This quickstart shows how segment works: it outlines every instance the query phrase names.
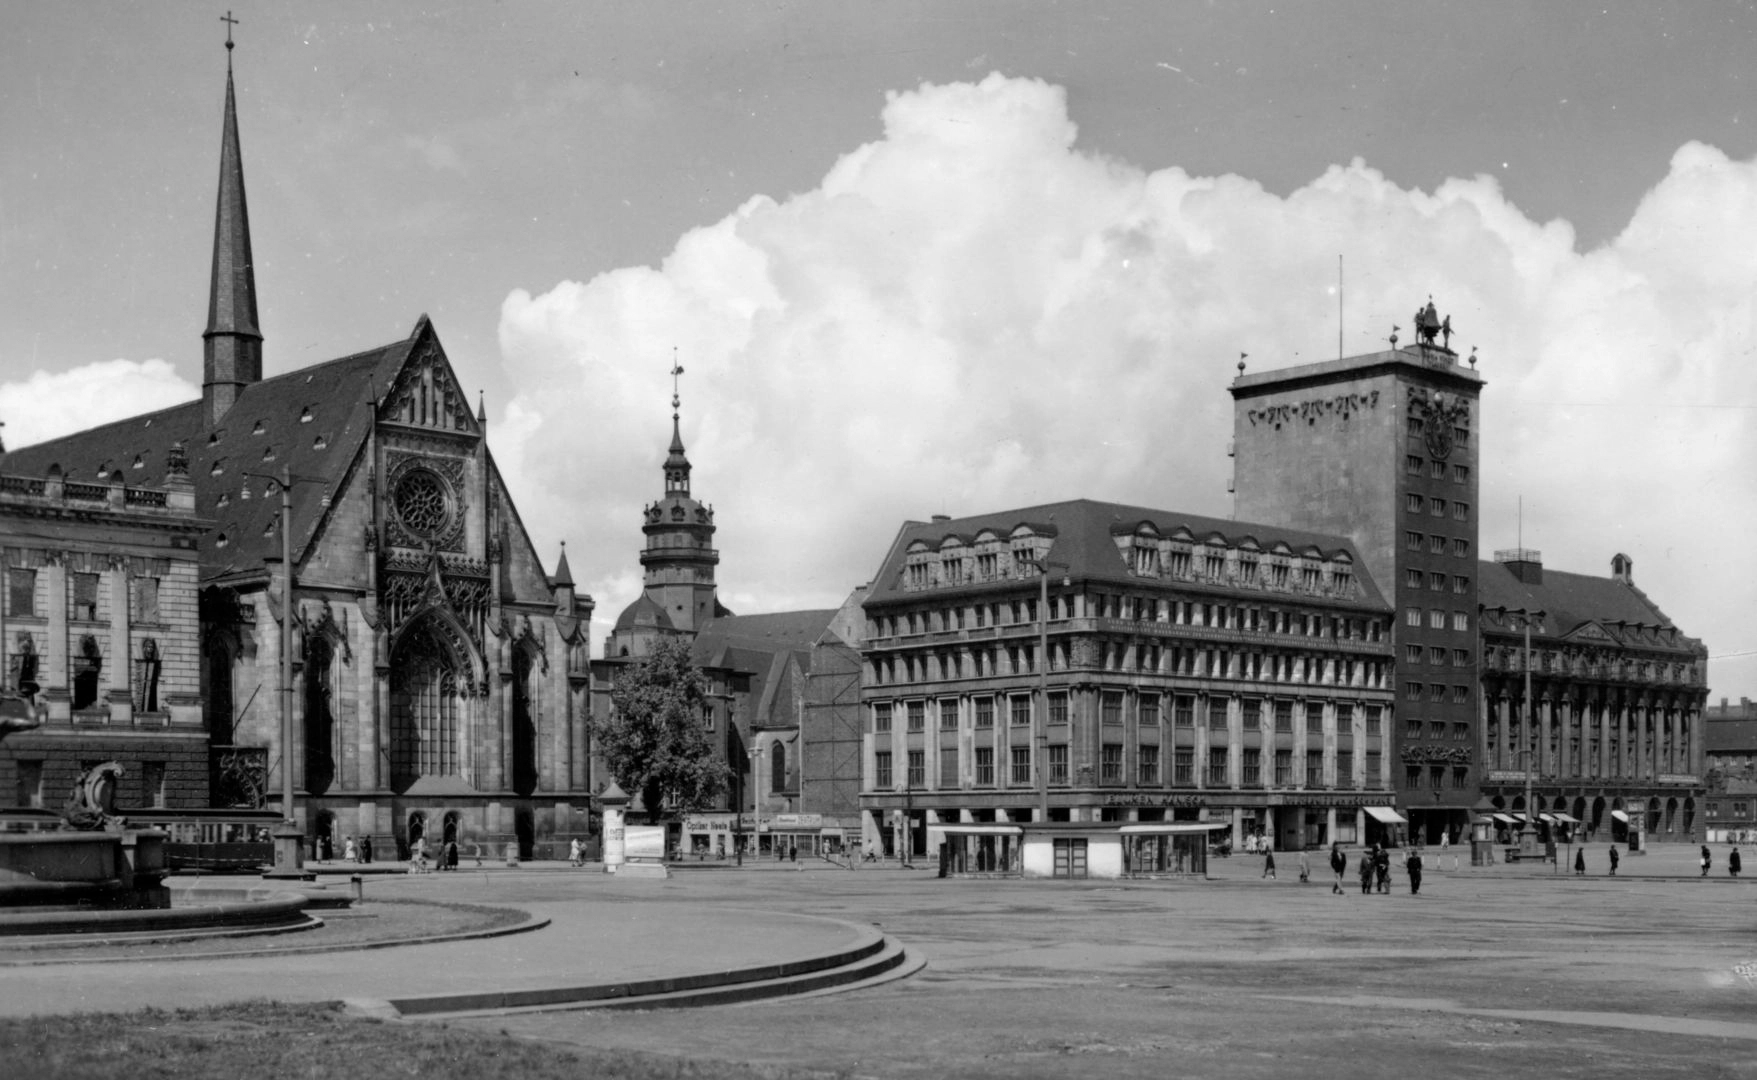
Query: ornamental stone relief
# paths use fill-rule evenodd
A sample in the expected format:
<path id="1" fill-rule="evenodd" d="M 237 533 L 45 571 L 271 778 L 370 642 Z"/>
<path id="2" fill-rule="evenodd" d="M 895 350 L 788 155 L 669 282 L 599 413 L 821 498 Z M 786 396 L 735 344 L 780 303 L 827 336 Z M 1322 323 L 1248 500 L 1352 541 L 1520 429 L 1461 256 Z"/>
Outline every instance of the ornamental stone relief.
<path id="1" fill-rule="evenodd" d="M 1253 408 L 1246 411 L 1247 421 L 1253 426 L 1264 424 L 1278 430 L 1296 420 L 1304 421 L 1308 426 L 1314 426 L 1320 418 L 1334 416 L 1346 421 L 1354 414 L 1376 408 L 1380 394 L 1376 390 L 1364 393 L 1353 393 L 1292 403 Z"/>

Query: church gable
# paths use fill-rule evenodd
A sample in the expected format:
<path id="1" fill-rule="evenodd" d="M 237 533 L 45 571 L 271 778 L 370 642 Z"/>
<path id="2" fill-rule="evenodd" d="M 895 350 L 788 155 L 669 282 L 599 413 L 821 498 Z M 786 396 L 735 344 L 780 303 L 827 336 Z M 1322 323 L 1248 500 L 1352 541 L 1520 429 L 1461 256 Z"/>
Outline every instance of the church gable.
<path id="1" fill-rule="evenodd" d="M 481 429 L 458 382 L 435 332 L 426 316 L 422 316 L 412 336 L 414 343 L 404 364 L 380 400 L 378 414 L 379 422 L 480 438 Z"/>

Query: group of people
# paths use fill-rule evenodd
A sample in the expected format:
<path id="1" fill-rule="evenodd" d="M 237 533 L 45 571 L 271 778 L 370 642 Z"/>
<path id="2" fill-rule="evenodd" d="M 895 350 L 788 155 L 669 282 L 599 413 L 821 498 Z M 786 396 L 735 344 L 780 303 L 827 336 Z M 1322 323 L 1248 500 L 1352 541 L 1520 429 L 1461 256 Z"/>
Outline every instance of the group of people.
<path id="1" fill-rule="evenodd" d="M 1389 850 L 1379 843 L 1362 850 L 1357 867 L 1362 894 L 1390 893 L 1391 858 Z M 1338 843 L 1333 843 L 1328 860 L 1334 877 L 1332 895 L 1345 895 L 1344 882 L 1347 873 L 1348 859 Z M 1419 894 L 1424 870 L 1424 862 L 1420 848 L 1411 847 L 1404 862 L 1412 896 Z M 1302 881 L 1307 879 L 1302 869 Z"/>
<path id="2" fill-rule="evenodd" d="M 435 868 L 441 871 L 455 871 L 458 866 L 459 855 L 458 846 L 455 841 L 445 841 L 435 846 Z M 409 873 L 429 873 L 428 858 L 429 848 L 425 837 L 417 837 L 410 845 L 411 864 Z"/>
<path id="3" fill-rule="evenodd" d="M 362 836 L 357 846 L 355 837 L 349 836 L 345 838 L 343 858 L 345 862 L 354 863 L 371 863 L 373 859 L 373 848 L 370 836 Z"/>
<path id="4" fill-rule="evenodd" d="M 1727 863 L 1729 875 L 1734 878 L 1738 877 L 1742 868 L 1740 854 L 1737 847 L 1733 847 L 1729 854 Z M 1710 849 L 1707 845 L 1703 845 L 1700 850 L 1700 860 L 1701 874 L 1704 878 L 1709 875 L 1712 864 L 1712 857 Z"/>

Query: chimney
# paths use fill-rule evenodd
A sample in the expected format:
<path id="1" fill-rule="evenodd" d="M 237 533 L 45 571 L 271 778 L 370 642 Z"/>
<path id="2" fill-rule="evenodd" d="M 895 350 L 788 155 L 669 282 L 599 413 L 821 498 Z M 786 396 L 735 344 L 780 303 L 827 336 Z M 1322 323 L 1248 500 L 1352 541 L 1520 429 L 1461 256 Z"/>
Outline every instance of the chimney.
<path id="1" fill-rule="evenodd" d="M 1612 575 L 1613 579 L 1622 584 L 1632 586 L 1632 559 L 1625 554 L 1617 553 L 1611 560 Z"/>
<path id="2" fill-rule="evenodd" d="M 932 523 L 942 523 L 949 522 L 951 519 L 950 515 L 944 514 L 934 514 L 931 518 Z"/>
<path id="3" fill-rule="evenodd" d="M 1541 552 L 1534 549 L 1515 548 L 1496 551 L 1494 555 L 1495 561 L 1506 566 L 1510 573 L 1523 583 L 1530 585 L 1543 585 Z"/>

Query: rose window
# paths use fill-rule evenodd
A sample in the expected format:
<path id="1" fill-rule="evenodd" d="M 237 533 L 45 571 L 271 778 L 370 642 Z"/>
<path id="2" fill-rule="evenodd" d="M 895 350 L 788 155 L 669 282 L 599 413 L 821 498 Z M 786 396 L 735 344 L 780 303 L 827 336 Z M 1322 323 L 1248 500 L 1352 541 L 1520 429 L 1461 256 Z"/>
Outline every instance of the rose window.
<path id="1" fill-rule="evenodd" d="M 413 532 L 425 536 L 431 536 L 442 530 L 447 523 L 449 512 L 447 493 L 441 481 L 433 474 L 424 470 L 415 470 L 407 474 L 398 482 L 394 497 L 395 509 L 404 526 Z"/>

